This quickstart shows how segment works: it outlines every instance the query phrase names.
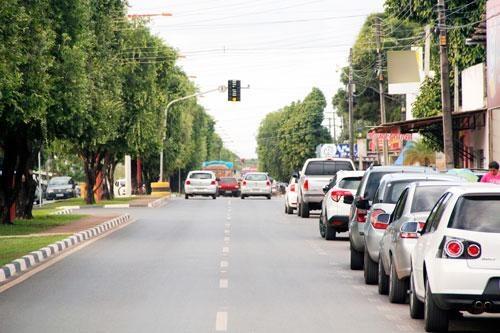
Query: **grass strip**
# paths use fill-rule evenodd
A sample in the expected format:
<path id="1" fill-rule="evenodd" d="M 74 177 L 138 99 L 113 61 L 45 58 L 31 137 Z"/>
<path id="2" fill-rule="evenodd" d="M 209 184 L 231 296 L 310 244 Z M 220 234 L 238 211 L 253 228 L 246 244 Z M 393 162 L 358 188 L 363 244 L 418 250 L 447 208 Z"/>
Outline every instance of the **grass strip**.
<path id="1" fill-rule="evenodd" d="M 74 214 L 66 215 L 47 215 L 47 213 L 34 212 L 34 218 L 30 220 L 23 220 L 19 219 L 15 220 L 13 225 L 6 225 L 0 224 L 0 236 L 26 235 L 38 233 L 54 227 L 71 223 L 81 219 L 87 215 L 78 215 Z M 3 239 L 0 239 L 0 242 L 3 242 Z"/>
<path id="2" fill-rule="evenodd" d="M 0 267 L 31 252 L 39 249 L 68 237 L 70 235 L 58 235 L 56 236 L 50 236 L 28 237 L 18 238 L 14 237 L 10 238 L 4 238 L 0 239 Z"/>

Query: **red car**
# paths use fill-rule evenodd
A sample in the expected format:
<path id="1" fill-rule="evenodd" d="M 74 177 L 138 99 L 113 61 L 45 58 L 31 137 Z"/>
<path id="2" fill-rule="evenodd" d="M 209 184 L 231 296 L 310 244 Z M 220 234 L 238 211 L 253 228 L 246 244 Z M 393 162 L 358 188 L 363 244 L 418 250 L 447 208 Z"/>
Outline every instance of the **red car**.
<path id="1" fill-rule="evenodd" d="M 240 187 L 238 182 L 236 178 L 232 177 L 221 177 L 219 181 L 218 191 L 219 195 L 226 196 L 240 197 Z"/>

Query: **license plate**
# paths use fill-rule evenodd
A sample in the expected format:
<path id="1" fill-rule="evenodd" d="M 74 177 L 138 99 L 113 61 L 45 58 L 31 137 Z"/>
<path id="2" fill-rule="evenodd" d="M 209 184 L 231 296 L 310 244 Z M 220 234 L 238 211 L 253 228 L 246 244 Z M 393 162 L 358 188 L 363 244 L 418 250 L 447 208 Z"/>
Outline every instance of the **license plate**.
<path id="1" fill-rule="evenodd" d="M 56 194 L 56 197 L 64 197 L 64 194 L 60 193 Z"/>
<path id="2" fill-rule="evenodd" d="M 231 191 L 225 191 L 226 194 L 231 194 L 233 192 Z"/>

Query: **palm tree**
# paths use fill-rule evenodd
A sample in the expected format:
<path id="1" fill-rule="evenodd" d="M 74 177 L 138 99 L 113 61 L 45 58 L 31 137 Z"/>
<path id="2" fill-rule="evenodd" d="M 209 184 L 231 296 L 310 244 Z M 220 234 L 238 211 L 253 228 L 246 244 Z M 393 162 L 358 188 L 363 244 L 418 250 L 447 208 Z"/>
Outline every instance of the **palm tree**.
<path id="1" fill-rule="evenodd" d="M 419 165 L 426 166 L 435 165 L 436 161 L 435 151 L 431 148 L 421 139 L 412 143 L 414 144 L 404 152 L 404 165 Z"/>

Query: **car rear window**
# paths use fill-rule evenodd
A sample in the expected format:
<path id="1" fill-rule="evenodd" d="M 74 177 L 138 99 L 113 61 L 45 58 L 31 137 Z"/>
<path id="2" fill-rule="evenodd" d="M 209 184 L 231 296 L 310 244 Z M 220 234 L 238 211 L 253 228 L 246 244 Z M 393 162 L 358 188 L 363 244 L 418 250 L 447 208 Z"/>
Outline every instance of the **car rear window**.
<path id="1" fill-rule="evenodd" d="M 341 179 L 338 185 L 339 188 L 352 190 L 356 190 L 358 187 L 361 181 L 361 177 L 347 177 L 342 179 Z"/>
<path id="2" fill-rule="evenodd" d="M 189 178 L 194 179 L 210 179 L 212 178 L 212 174 L 210 173 L 204 173 L 198 172 L 200 173 L 192 173 L 189 177 Z"/>
<path id="3" fill-rule="evenodd" d="M 500 233 L 500 195 L 475 195 L 473 196 L 464 196 L 459 199 L 456 204 L 451 218 L 448 227 L 451 228 L 472 231 L 492 233 Z"/>
<path id="4" fill-rule="evenodd" d="M 236 178 L 221 178 L 220 181 L 221 184 L 228 184 L 235 183 L 237 182 Z"/>
<path id="5" fill-rule="evenodd" d="M 346 161 L 310 161 L 307 166 L 305 172 L 306 175 L 336 175 L 337 171 L 344 170 L 353 170 L 351 163 Z"/>
<path id="6" fill-rule="evenodd" d="M 380 181 L 383 176 L 390 173 L 391 172 L 373 172 L 368 175 L 365 191 L 363 194 L 363 198 L 370 200 L 368 201 L 373 201 L 374 196 L 380 184 Z"/>
<path id="7" fill-rule="evenodd" d="M 416 188 L 411 208 L 411 212 L 430 212 L 438 200 L 443 194 L 450 186 L 421 186 Z"/>
<path id="8" fill-rule="evenodd" d="M 386 190 L 384 194 L 383 202 L 386 203 L 390 203 L 392 204 L 396 203 L 404 189 L 411 183 L 415 181 L 414 179 L 411 179 L 407 180 L 395 182 L 392 182 L 388 184 Z"/>
<path id="9" fill-rule="evenodd" d="M 267 181 L 267 176 L 264 174 L 248 174 L 245 178 L 246 180 L 253 181 Z"/>

